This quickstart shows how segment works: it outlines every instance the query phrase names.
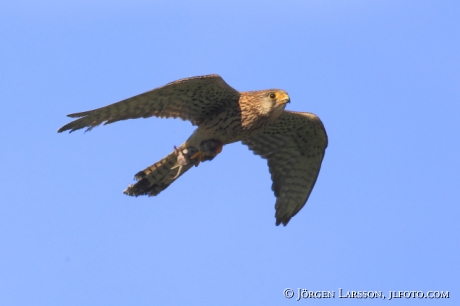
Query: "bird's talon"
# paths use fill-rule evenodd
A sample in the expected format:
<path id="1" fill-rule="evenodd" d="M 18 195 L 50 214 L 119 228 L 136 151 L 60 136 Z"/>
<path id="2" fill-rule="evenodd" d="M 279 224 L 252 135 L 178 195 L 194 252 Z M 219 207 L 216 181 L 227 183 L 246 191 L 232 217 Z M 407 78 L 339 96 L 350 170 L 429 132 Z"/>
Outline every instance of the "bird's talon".
<path id="1" fill-rule="evenodd" d="M 190 157 L 191 160 L 195 160 L 196 159 L 201 161 L 203 158 L 203 153 L 200 151 L 198 151 Z"/>

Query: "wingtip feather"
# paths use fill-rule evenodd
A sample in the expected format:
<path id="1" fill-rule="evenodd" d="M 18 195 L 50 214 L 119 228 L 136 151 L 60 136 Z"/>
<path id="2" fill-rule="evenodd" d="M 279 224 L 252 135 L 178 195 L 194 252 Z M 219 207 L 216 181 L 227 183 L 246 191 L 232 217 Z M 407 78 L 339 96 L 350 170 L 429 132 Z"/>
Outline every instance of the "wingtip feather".
<path id="1" fill-rule="evenodd" d="M 89 111 L 84 111 L 86 112 L 82 112 L 69 114 L 66 115 L 67 117 L 76 118 L 82 117 L 87 115 L 91 112 Z"/>

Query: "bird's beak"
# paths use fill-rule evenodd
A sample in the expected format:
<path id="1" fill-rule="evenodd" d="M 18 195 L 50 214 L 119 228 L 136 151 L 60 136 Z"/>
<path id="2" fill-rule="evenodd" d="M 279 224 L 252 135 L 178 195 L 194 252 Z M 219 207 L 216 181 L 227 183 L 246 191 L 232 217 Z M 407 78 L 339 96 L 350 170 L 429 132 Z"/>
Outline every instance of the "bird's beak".
<path id="1" fill-rule="evenodd" d="M 290 103 L 290 99 L 289 95 L 285 94 L 281 100 L 281 103 L 284 104 Z"/>

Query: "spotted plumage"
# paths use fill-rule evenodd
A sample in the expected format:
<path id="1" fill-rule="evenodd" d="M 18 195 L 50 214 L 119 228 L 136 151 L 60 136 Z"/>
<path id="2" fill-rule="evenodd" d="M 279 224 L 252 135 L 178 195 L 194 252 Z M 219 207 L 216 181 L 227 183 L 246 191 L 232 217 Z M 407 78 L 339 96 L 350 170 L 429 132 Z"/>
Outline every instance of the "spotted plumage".
<path id="1" fill-rule="evenodd" d="M 312 114 L 283 111 L 290 98 L 284 90 L 275 89 L 246 92 L 239 92 L 231 87 L 218 75 L 208 75 L 179 80 L 131 98 L 95 110 L 67 115 L 77 119 L 61 127 L 57 132 L 74 131 L 83 128 L 89 130 L 102 123 L 107 124 L 122 120 L 138 118 L 156 117 L 177 118 L 190 121 L 198 127 L 186 141 L 163 159 L 134 175 L 137 182 L 126 189 L 123 193 L 133 196 L 146 195 L 153 196 L 157 195 L 191 168 L 203 161 L 211 160 L 220 153 L 223 145 L 240 141 L 260 156 L 267 159 L 273 183 L 272 188 L 277 198 L 276 205 L 276 224 L 286 225 L 289 221 L 305 204 L 316 181 L 327 145 L 327 137 L 324 127 L 318 117 Z"/>

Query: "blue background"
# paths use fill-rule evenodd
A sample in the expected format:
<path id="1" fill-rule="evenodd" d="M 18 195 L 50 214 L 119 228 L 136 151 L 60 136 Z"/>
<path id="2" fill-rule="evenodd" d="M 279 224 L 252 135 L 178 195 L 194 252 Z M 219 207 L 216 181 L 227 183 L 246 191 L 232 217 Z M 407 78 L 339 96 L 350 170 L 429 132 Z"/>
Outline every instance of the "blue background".
<path id="1" fill-rule="evenodd" d="M 403 299 L 383 302 L 394 305 L 424 304 L 451 305 L 459 304 L 459 266 L 460 143 L 459 139 L 460 57 L 460 1 L 393 0 L 385 1 L 296 0 L 284 1 L 95 1 L 7 1 L 0 3 L 0 159 L 1 200 L 0 211 L 0 305 L 292 305 L 298 302 L 283 297 L 284 288 L 336 291 L 360 290 L 383 291 L 388 299 L 388 290 L 450 291 L 451 298 L 435 300 Z M 180 78 L 211 73 L 220 74 L 230 85 L 241 91 L 279 87 L 289 92 L 292 102 L 287 109 L 313 112 L 322 118 L 329 136 L 329 144 L 318 181 L 306 206 L 284 227 L 274 226 L 274 198 L 266 162 L 238 143 L 227 146 L 216 159 L 191 170 L 158 197 L 131 198 L 121 194 L 137 172 L 160 159 L 187 138 L 194 129 L 187 121 L 165 119 L 131 120 L 96 128 L 88 133 L 57 134 L 57 129 L 69 121 L 65 114 L 97 108 L 146 91 Z M 318 305 L 355 304 L 355 299 L 300 300 Z M 365 305 L 377 305 L 380 300 L 365 300 Z"/>

